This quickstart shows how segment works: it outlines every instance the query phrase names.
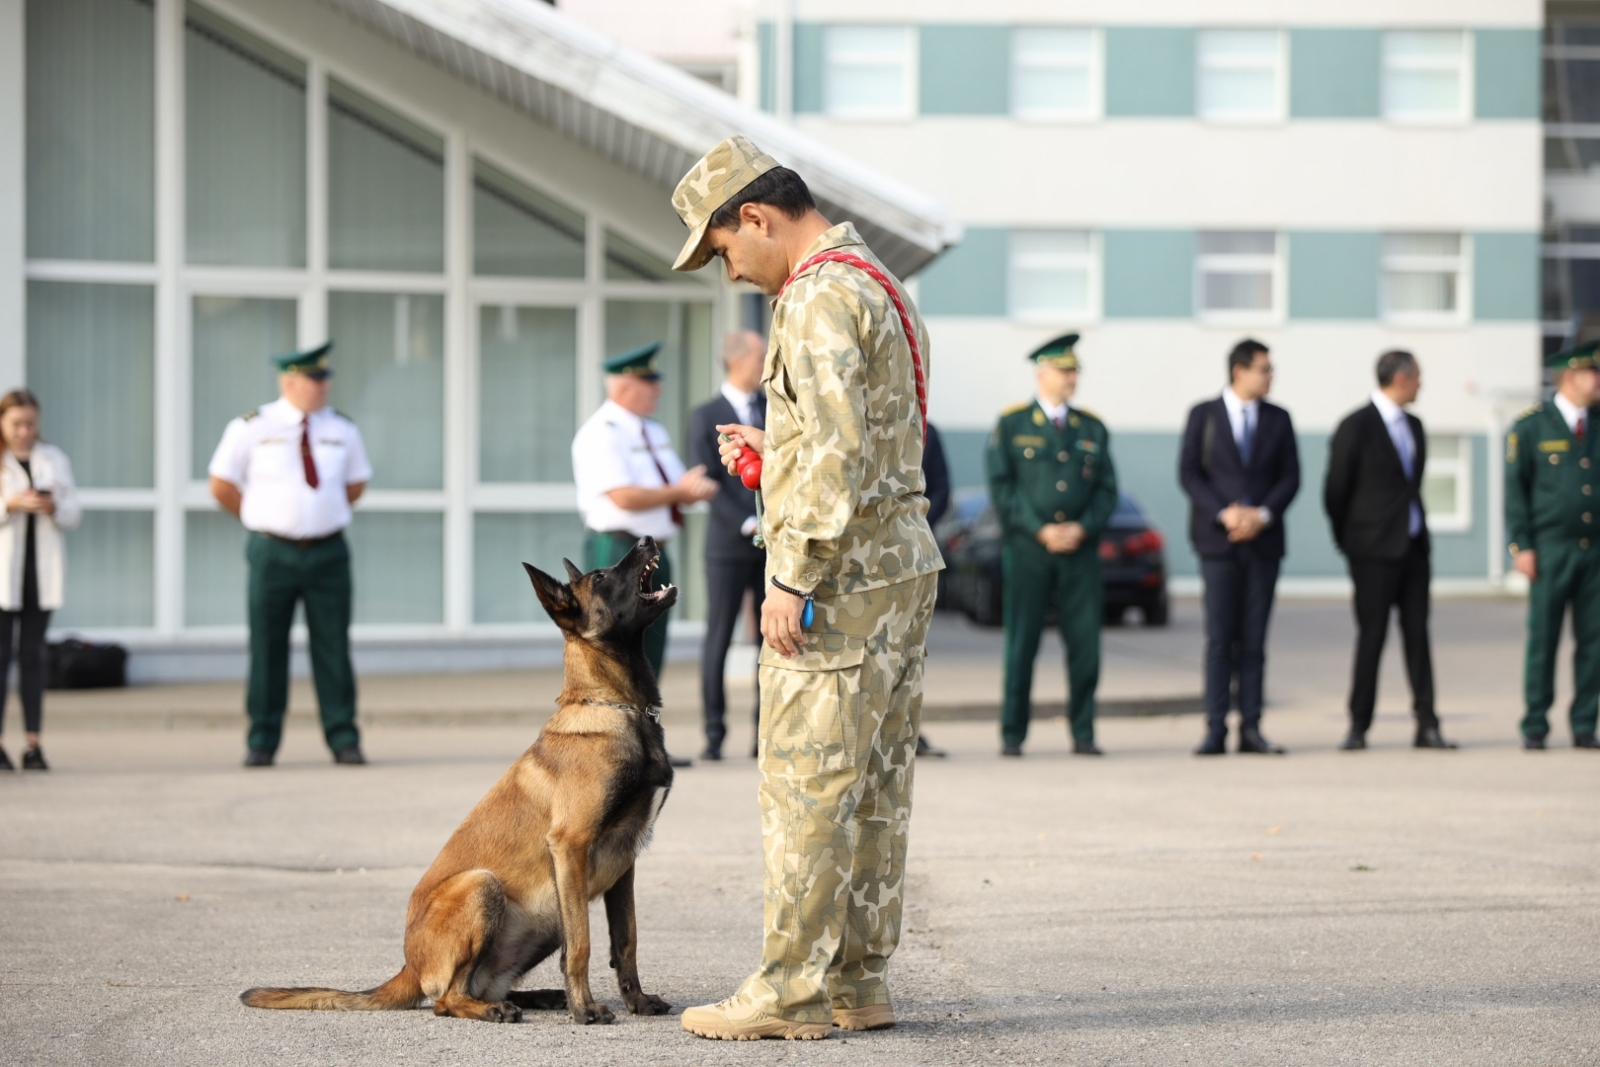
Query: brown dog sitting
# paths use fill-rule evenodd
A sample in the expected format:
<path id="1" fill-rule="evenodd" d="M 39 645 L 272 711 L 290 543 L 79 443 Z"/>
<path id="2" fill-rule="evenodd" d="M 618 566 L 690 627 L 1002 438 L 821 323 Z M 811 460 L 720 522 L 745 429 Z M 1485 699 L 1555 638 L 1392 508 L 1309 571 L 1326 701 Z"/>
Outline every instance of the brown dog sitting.
<path id="1" fill-rule="evenodd" d="M 240 996 L 245 1005 L 262 1008 L 333 1010 L 410 1009 L 431 998 L 435 1014 L 499 1022 L 520 1020 L 521 1008 L 569 1008 L 575 1022 L 613 1022 L 613 1012 L 593 999 L 589 979 L 589 901 L 604 893 L 613 966 L 627 1007 L 635 1014 L 654 1015 L 669 1012 L 668 1003 L 641 990 L 637 973 L 634 868 L 673 780 L 660 724 L 658 687 L 643 650 L 643 632 L 677 600 L 675 586 L 649 591 L 660 553 L 653 539 L 644 538 L 616 566 L 584 575 L 568 560 L 569 586 L 524 563 L 543 607 L 563 631 L 565 675 L 558 710 L 531 745 L 459 825 L 410 897 L 401 972 L 382 985 L 364 993 L 315 988 L 253 988 Z M 514 983 L 559 947 L 566 990 L 512 991 Z"/>

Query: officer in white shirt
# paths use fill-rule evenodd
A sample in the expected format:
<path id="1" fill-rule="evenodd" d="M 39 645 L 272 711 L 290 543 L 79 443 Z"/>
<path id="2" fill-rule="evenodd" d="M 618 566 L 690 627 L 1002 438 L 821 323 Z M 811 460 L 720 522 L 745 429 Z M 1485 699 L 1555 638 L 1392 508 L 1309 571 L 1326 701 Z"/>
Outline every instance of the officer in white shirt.
<path id="1" fill-rule="evenodd" d="M 673 449 L 666 428 L 649 417 L 656 410 L 662 390 L 655 360 L 660 344 L 653 343 L 605 360 L 607 401 L 579 428 L 571 447 L 579 510 L 587 528 L 583 564 L 585 572 L 614 565 L 640 538 L 648 535 L 664 546 L 682 527 L 681 505 L 712 499 L 718 485 L 706 476 L 704 465 L 687 471 Z M 645 653 L 658 678 L 662 672 L 667 636 L 667 615 L 663 615 L 645 634 Z M 651 588 L 660 588 L 672 581 L 670 563 L 664 551 Z"/>
<path id="2" fill-rule="evenodd" d="M 271 767 L 279 743 L 288 697 L 291 625 L 297 600 L 303 602 L 309 635 L 309 650 L 325 738 L 338 764 L 364 765 L 356 719 L 356 686 L 347 640 L 353 605 L 349 550 L 342 532 L 351 520 L 351 509 L 373 474 L 360 433 L 352 421 L 327 406 L 330 342 L 313 349 L 273 357 L 279 368 L 280 399 L 230 421 L 209 465 L 211 494 L 248 529 L 250 668 L 246 707 L 250 722 L 245 767 Z"/>

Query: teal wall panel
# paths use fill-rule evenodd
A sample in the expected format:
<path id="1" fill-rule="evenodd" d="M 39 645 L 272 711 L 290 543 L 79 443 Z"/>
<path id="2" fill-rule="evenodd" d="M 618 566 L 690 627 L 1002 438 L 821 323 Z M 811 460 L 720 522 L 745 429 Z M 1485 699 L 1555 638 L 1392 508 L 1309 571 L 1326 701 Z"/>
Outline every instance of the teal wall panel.
<path id="1" fill-rule="evenodd" d="M 1381 32 L 1376 30 L 1344 28 L 1302 28 L 1290 30 L 1290 118 L 1375 118 L 1380 114 Z"/>
<path id="2" fill-rule="evenodd" d="M 1184 27 L 1113 27 L 1105 29 L 1105 112 L 1108 117 L 1185 117 L 1194 115 L 1195 55 L 1195 30 Z"/>
<path id="3" fill-rule="evenodd" d="M 1540 307 L 1540 236 L 1534 232 L 1482 232 L 1473 235 L 1472 267 L 1473 277 L 1473 317 L 1478 320 L 1533 320 L 1538 319 Z"/>
<path id="4" fill-rule="evenodd" d="M 1487 479 L 1489 444 L 1487 435 L 1471 435 L 1469 439 L 1471 460 L 1471 528 L 1461 533 L 1432 533 L 1432 560 L 1435 577 L 1488 577 L 1488 490 Z"/>
<path id="5" fill-rule="evenodd" d="M 946 430 L 941 424 L 940 432 L 950 473 L 951 485 L 954 490 L 986 486 L 984 455 L 988 434 L 987 430 L 962 429 Z M 1026 398 L 1018 397 L 1017 403 Z M 995 411 L 996 420 L 1000 414 Z"/>
<path id="6" fill-rule="evenodd" d="M 1475 96 L 1475 115 L 1480 119 L 1538 120 L 1541 114 L 1540 99 L 1541 62 L 1539 30 L 1529 29 L 1476 30 L 1474 34 Z"/>
<path id="7" fill-rule="evenodd" d="M 1007 283 L 1008 231 L 1002 228 L 968 227 L 961 243 L 945 253 L 919 274 L 918 306 L 924 315 L 1003 316 L 1008 314 Z"/>
<path id="8" fill-rule="evenodd" d="M 822 24 L 796 22 L 793 27 L 794 82 L 793 91 L 793 109 L 796 114 L 819 113 L 823 110 L 823 59 L 825 28 Z"/>
<path id="9" fill-rule="evenodd" d="M 1003 115 L 1009 112 L 1010 28 L 1002 25 L 930 24 L 919 27 L 919 100 L 921 113 L 928 115 Z"/>
<path id="10" fill-rule="evenodd" d="M 1327 231 L 1295 231 L 1288 234 L 1288 315 L 1294 319 L 1376 319 L 1379 314 L 1379 281 L 1381 266 L 1381 235 L 1375 232 Z"/>
<path id="11" fill-rule="evenodd" d="M 1189 317 L 1193 314 L 1193 280 L 1195 241 L 1193 232 L 1184 230 L 1106 230 L 1103 236 L 1104 313 L 1108 318 Z"/>

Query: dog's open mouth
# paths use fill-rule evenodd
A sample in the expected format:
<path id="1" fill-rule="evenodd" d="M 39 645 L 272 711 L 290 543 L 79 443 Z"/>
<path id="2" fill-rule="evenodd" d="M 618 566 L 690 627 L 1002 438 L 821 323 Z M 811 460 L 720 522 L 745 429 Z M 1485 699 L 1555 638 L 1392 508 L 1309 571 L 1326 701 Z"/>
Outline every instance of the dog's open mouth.
<path id="1" fill-rule="evenodd" d="M 675 592 L 675 586 L 669 584 L 665 585 L 659 590 L 652 592 L 650 588 L 654 574 L 659 567 L 660 559 L 659 553 L 647 563 L 641 571 L 638 594 L 640 599 L 647 602 L 659 602 L 667 598 L 671 593 Z"/>

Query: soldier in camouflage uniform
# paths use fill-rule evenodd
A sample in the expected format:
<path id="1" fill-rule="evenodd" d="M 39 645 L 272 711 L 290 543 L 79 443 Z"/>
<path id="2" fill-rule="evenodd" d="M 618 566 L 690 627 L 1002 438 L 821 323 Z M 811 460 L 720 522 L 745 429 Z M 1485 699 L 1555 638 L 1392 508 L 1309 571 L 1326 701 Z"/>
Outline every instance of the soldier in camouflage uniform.
<path id="1" fill-rule="evenodd" d="M 1028 356 L 1038 367 L 1039 397 L 1003 412 L 987 446 L 986 463 L 991 499 L 1003 529 L 1004 624 L 1006 637 L 1004 696 L 1001 713 L 1002 755 L 1020 757 L 1031 717 L 1031 691 L 1035 662 L 1045 620 L 1053 606 L 1066 652 L 1069 688 L 1067 717 L 1076 755 L 1101 755 L 1093 735 L 1104 600 L 1099 541 L 1119 497 L 1106 426 L 1083 408 L 1068 406 L 1076 390 L 1079 363 L 1074 347 L 1080 336 L 1071 332 L 1043 344 Z"/>
<path id="2" fill-rule="evenodd" d="M 1549 727 L 1547 714 L 1554 700 L 1555 659 L 1564 612 L 1570 602 L 1574 640 L 1574 696 L 1569 713 L 1575 748 L 1600 749 L 1596 734 L 1600 702 L 1600 522 L 1600 451 L 1595 419 L 1600 418 L 1600 375 L 1596 355 L 1600 339 L 1551 356 L 1545 362 L 1557 372 L 1558 392 L 1550 402 L 1535 405 L 1521 415 L 1506 440 L 1505 513 L 1507 536 L 1516 569 L 1530 580 L 1527 642 L 1524 679 L 1526 714 L 1520 726 L 1525 749 L 1544 750 Z"/>
<path id="3" fill-rule="evenodd" d="M 720 143 L 678 184 L 673 204 L 692 232 L 675 268 L 692 271 L 721 256 L 732 280 L 746 279 L 776 298 L 764 381 L 768 402 L 766 430 L 728 425 L 725 462 L 747 447 L 763 455 L 768 590 L 762 610 L 760 799 L 766 854 L 762 962 L 733 997 L 683 1012 L 683 1027 L 702 1036 L 727 1039 L 827 1037 L 832 1025 L 858 1031 L 894 1025 L 886 968 L 900 933 L 915 746 L 920 723 L 924 648 L 942 559 L 927 524 L 922 468 L 923 422 L 908 332 L 888 290 L 859 265 L 812 259 L 822 252 L 853 254 L 900 291 L 849 223 L 833 226 L 819 214 L 802 180 L 740 136 Z M 913 307 L 904 306 L 922 354 L 928 351 L 926 332 Z"/>

